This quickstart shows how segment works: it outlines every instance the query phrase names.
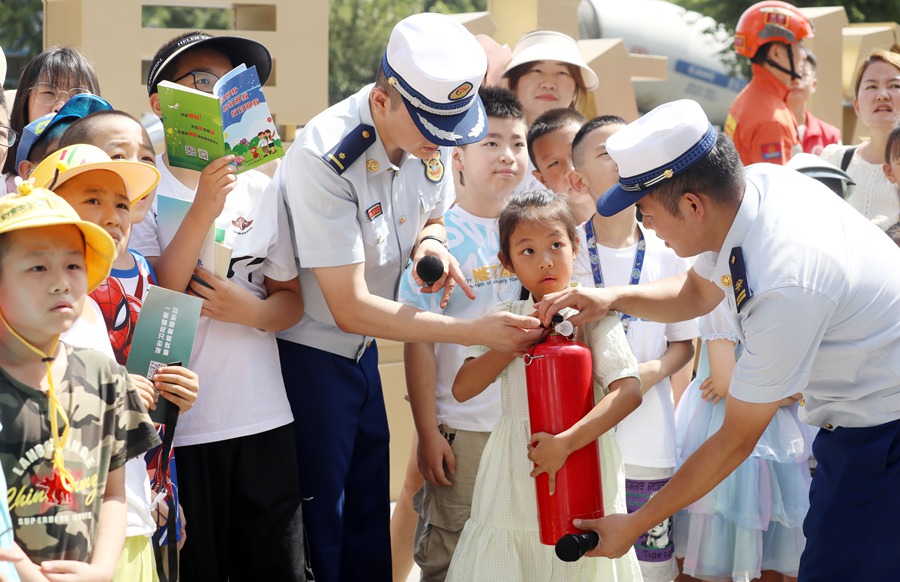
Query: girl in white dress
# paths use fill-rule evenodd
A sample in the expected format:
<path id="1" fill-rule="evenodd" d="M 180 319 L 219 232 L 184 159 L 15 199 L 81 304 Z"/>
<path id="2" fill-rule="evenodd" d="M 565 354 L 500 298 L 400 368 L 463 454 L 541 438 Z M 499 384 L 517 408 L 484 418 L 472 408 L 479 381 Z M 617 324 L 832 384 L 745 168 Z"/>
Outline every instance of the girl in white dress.
<path id="1" fill-rule="evenodd" d="M 460 402 L 476 396 L 500 376 L 503 414 L 492 432 L 479 466 L 471 512 L 451 562 L 447 580 L 461 582 L 510 580 L 521 581 L 604 581 L 641 580 L 640 570 L 633 548 L 620 559 L 586 558 L 568 564 L 556 558 L 553 546 L 540 544 L 535 483 L 533 477 L 546 471 L 552 480 L 570 453 L 597 439 L 600 455 L 604 509 L 607 514 L 626 512 L 623 465 L 613 427 L 641 404 L 641 393 L 637 365 L 617 315 L 612 314 L 580 331 L 592 354 L 596 407 L 572 427 L 557 435 L 530 432 L 524 361 L 519 357 L 494 351 L 481 346 L 473 346 L 454 383 L 453 394 Z M 569 287 L 577 244 L 574 219 L 565 199 L 546 191 L 530 191 L 510 197 L 499 218 L 501 252 L 500 259 L 505 267 L 516 274 L 532 299 L 504 302 L 492 308 L 520 314 L 534 313 L 533 304 L 545 295 Z"/>

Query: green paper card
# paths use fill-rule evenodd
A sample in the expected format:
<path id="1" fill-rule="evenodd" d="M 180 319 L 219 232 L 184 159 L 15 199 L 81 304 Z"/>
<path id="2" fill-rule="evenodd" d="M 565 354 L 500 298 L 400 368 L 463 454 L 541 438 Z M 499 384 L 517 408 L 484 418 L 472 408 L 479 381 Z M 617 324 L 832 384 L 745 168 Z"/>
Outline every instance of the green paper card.
<path id="1" fill-rule="evenodd" d="M 151 379 L 158 369 L 172 362 L 181 362 L 181 366 L 188 367 L 201 312 L 202 302 L 200 298 L 176 292 L 156 286 L 151 286 L 143 302 L 135 329 L 130 352 L 126 367 L 129 373 L 140 375 Z M 149 412 L 151 417 L 155 422 L 164 423 L 167 408 L 175 405 L 163 397 L 159 397 L 155 410 Z"/>
<path id="2" fill-rule="evenodd" d="M 224 240 L 224 230 L 218 229 L 213 226 L 207 236 L 197 261 L 199 266 L 213 273 L 217 278 L 226 279 L 231 258 L 231 248 L 226 245 L 218 239 L 220 234 Z M 191 205 L 191 202 L 171 197 L 159 195 L 157 199 L 157 208 L 159 240 L 171 242 L 178 230 Z"/>

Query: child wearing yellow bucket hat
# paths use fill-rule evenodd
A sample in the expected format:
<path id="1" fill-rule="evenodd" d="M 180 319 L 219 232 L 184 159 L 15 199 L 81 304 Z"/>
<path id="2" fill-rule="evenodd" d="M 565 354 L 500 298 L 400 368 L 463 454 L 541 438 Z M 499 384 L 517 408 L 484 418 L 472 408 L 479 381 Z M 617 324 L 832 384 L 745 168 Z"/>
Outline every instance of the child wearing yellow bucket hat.
<path id="1" fill-rule="evenodd" d="M 0 459 L 7 484 L 9 507 L 18 548 L 11 557 L 21 577 L 67 573 L 111 579 L 120 552 L 125 528 L 124 463 L 160 442 L 134 390 L 129 390 L 125 369 L 95 350 L 73 348 L 58 339 L 78 319 L 87 294 L 108 277 L 116 245 L 101 227 L 82 220 L 69 204 L 51 191 L 22 182 L 17 193 L 0 198 L 0 332 L 0 423 L 4 428 L 0 446 Z"/>

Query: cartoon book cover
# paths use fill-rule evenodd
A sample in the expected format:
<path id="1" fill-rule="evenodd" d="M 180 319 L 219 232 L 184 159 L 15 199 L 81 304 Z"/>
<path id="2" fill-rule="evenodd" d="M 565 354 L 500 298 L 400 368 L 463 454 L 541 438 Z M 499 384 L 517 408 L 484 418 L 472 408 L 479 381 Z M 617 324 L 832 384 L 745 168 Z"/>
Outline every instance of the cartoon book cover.
<path id="1" fill-rule="evenodd" d="M 208 233 L 198 259 L 198 266 L 214 273 L 217 278 L 226 279 L 231 258 L 231 249 L 223 243 L 224 231 L 213 226 Z M 171 197 L 160 195 L 157 199 L 157 214 L 159 239 L 163 241 L 172 241 L 191 205 L 191 202 Z"/>
<path id="2" fill-rule="evenodd" d="M 214 86 L 212 94 L 167 81 L 161 81 L 158 89 L 168 157 L 171 165 L 200 171 L 213 160 L 229 154 L 235 155 L 235 164 L 238 174 L 284 156 L 284 150 L 261 86 L 255 66 L 248 68 L 242 63 L 221 78 Z"/>
<path id="3" fill-rule="evenodd" d="M 201 312 L 202 300 L 197 297 L 176 292 L 155 286 L 151 286 L 143 302 L 134 333 L 131 348 L 126 367 L 129 373 L 141 375 L 151 379 L 158 369 L 171 363 L 180 362 L 182 366 L 188 367 Z M 164 422 L 167 407 L 175 405 L 163 398 L 159 398 L 155 410 L 149 413 L 154 422 Z"/>

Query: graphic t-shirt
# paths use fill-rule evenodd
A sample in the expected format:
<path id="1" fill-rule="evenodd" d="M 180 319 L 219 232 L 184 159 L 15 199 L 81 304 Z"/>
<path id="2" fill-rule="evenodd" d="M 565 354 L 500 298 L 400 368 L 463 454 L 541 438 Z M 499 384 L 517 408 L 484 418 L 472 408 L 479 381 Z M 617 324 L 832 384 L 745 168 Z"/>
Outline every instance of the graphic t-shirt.
<path id="1" fill-rule="evenodd" d="M 500 249 L 498 219 L 476 217 L 457 204 L 444 214 L 448 244 L 451 254 L 458 260 L 460 270 L 477 296 L 472 301 L 459 289 L 455 289 L 443 314 L 462 319 L 478 319 L 500 301 L 516 299 L 519 295 L 521 286 L 516 276 L 501 265 L 497 254 Z M 435 343 L 436 369 L 436 409 L 438 422 L 456 429 L 490 433 L 502 412 L 499 379 L 477 396 L 463 403 L 458 402 L 452 395 L 452 385 L 457 373 L 467 356 L 467 348 L 458 344 Z M 422 294 L 415 283 L 410 264 L 401 279 L 398 297 L 400 302 L 428 311 L 440 313 L 440 294 Z"/>
<path id="2" fill-rule="evenodd" d="M 35 564 L 52 559 L 90 561 L 97 532 L 98 518 L 109 472 L 123 466 L 127 460 L 140 454 L 160 442 L 135 390 L 126 390 L 127 376 L 126 370 L 96 350 L 74 348 L 61 344 L 69 364 L 64 377 L 57 381 L 56 392 L 69 421 L 70 428 L 64 450 L 65 467 L 74 477 L 74 490 L 68 500 L 58 504 L 48 499 L 46 483 L 53 470 L 51 460 L 54 451 L 46 394 L 14 379 L 0 368 L 0 423 L 3 427 L 3 437 L 0 441 L 0 460 L 6 479 L 10 514 L 15 533 L 15 540 Z"/>
<path id="3" fill-rule="evenodd" d="M 292 423 L 293 418 L 284 386 L 275 336 L 272 332 L 201 316 L 190 360 L 191 368 L 202 378 L 203 388 L 193 407 L 180 416 L 174 442 L 175 448 L 223 441 L 261 433 Z M 276 189 L 267 190 L 270 179 L 260 172 L 252 170 L 238 175 L 235 188 L 228 195 L 223 210 L 214 225 L 224 232 L 224 244 L 233 249 L 228 279 L 261 298 L 268 296 L 264 280 L 289 281 L 298 276 L 286 207 Z M 158 257 L 171 242 L 177 229 L 170 222 L 176 217 L 158 210 L 157 201 L 166 197 L 192 202 L 196 192 L 180 182 L 165 165 L 162 156 L 157 156 L 157 166 L 161 175 L 156 197 L 147 218 L 133 227 L 130 245 L 146 257 Z"/>
<path id="4" fill-rule="evenodd" d="M 101 310 L 116 360 L 119 364 L 126 365 L 138 316 L 144 299 L 151 285 L 155 285 L 155 275 L 144 257 L 137 252 L 129 250 L 135 261 L 134 267 L 130 269 L 113 269 L 108 279 L 90 294 Z"/>

